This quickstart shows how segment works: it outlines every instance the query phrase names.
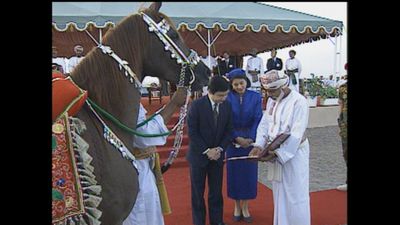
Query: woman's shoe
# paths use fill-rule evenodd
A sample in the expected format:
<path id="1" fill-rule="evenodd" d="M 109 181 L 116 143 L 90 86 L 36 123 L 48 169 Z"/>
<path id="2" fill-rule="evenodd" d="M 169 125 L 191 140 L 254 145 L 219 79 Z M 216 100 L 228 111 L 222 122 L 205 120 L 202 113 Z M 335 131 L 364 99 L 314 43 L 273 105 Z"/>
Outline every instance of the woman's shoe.
<path id="1" fill-rule="evenodd" d="M 248 223 L 252 223 L 253 220 L 251 216 L 247 217 L 244 217 L 243 215 L 243 220 Z"/>
<path id="2" fill-rule="evenodd" d="M 242 216 L 241 215 L 237 216 L 233 215 L 233 221 L 237 222 L 241 220 L 242 218 Z"/>

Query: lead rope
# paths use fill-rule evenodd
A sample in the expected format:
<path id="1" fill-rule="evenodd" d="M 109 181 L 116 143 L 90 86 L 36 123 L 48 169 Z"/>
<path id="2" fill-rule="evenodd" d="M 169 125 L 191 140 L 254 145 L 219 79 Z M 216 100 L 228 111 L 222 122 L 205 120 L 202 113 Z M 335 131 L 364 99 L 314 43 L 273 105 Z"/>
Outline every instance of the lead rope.
<path id="1" fill-rule="evenodd" d="M 103 126 L 103 133 L 104 139 L 108 142 L 116 149 L 121 153 L 122 157 L 130 161 L 133 165 L 138 172 L 138 169 L 137 164 L 135 156 L 131 153 L 122 141 L 117 137 L 96 112 L 93 108 L 89 101 L 86 100 L 86 103 L 97 118 L 102 124 Z"/>
<path id="2" fill-rule="evenodd" d="M 176 129 L 175 137 L 173 147 L 166 162 L 165 161 L 163 165 L 161 168 L 162 173 L 165 173 L 169 168 L 172 164 L 174 160 L 178 155 L 181 147 L 183 136 L 184 120 L 186 116 L 187 112 L 187 107 L 190 97 L 191 90 L 190 83 L 187 91 L 187 95 L 185 103 L 180 109 L 180 113 L 178 122 L 177 123 L 172 130 Z M 180 78 L 178 85 L 178 87 L 180 87 L 184 86 L 184 82 L 185 72 L 187 65 L 188 64 L 183 64 L 181 69 Z"/>

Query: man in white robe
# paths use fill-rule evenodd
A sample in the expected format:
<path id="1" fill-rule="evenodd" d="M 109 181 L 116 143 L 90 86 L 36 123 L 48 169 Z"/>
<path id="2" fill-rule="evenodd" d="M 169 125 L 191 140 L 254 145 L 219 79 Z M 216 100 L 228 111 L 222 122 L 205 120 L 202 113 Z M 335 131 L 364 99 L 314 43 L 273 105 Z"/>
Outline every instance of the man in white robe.
<path id="1" fill-rule="evenodd" d="M 136 162 L 139 174 L 138 178 L 139 184 L 139 190 L 135 204 L 129 215 L 122 224 L 124 225 L 164 225 L 163 213 L 161 205 L 160 195 L 157 186 L 155 175 L 153 171 L 156 161 L 155 146 L 164 145 L 168 136 L 154 137 L 143 137 L 135 135 L 134 142 L 134 148 L 138 149 L 142 152 L 135 152 Z M 168 132 L 168 129 L 165 124 L 166 124 L 176 110 L 185 103 L 187 91 L 187 88 L 178 88 L 171 100 L 161 112 L 146 123 L 146 124 L 136 129 L 138 132 L 148 134 L 159 134 Z M 137 123 L 138 124 L 146 120 L 146 111 L 142 104 L 140 105 Z"/>
<path id="2" fill-rule="evenodd" d="M 286 60 L 285 65 L 286 70 L 283 72 L 288 75 L 290 79 L 289 88 L 298 92 L 299 92 L 299 80 L 302 69 L 302 67 L 300 62 L 296 57 L 295 59 L 296 51 L 292 50 L 290 50 L 289 53 L 290 58 Z"/>
<path id="3" fill-rule="evenodd" d="M 83 47 L 82 46 L 78 44 L 79 45 L 75 45 L 74 48 L 75 55 L 69 58 L 68 63 L 68 69 L 67 73 L 71 73 L 73 70 L 80 62 L 84 57 L 83 53 L 84 51 Z"/>
<path id="4" fill-rule="evenodd" d="M 249 79 L 251 83 L 251 88 L 250 86 L 249 90 L 253 90 L 259 92 L 261 91 L 259 79 L 259 76 L 264 73 L 264 66 L 262 58 L 257 56 L 257 50 L 258 49 L 254 48 L 251 51 L 251 56 L 247 61 L 246 71 L 246 75 Z"/>
<path id="5" fill-rule="evenodd" d="M 257 129 L 256 141 L 252 150 L 248 155 L 258 155 L 268 142 L 274 139 L 278 134 L 285 133 L 290 133 L 289 138 L 281 144 L 279 148 L 270 152 L 269 160 L 267 164 L 268 169 L 267 178 L 272 181 L 272 185 L 274 205 L 274 225 L 310 225 L 310 209 L 309 186 L 309 145 L 308 141 L 304 136 L 305 131 L 308 123 L 309 109 L 306 99 L 296 91 L 293 91 L 286 86 L 289 81 L 288 75 L 278 74 L 278 71 L 272 70 L 261 76 L 261 83 L 271 98 L 267 103 L 266 109 Z"/>

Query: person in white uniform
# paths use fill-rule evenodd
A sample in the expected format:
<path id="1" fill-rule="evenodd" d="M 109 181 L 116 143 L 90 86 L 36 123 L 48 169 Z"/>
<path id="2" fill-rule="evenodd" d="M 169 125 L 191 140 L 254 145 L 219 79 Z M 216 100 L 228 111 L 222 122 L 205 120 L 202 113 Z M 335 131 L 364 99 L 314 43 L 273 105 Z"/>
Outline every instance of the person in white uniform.
<path id="1" fill-rule="evenodd" d="M 258 49 L 254 48 L 251 51 L 251 56 L 247 61 L 246 71 L 246 75 L 249 79 L 251 82 L 251 87 L 248 89 L 259 92 L 261 91 L 259 77 L 263 72 L 264 74 L 264 66 L 262 58 L 257 56 L 257 50 Z"/>
<path id="2" fill-rule="evenodd" d="M 73 70 L 79 63 L 84 57 L 83 53 L 84 51 L 83 47 L 82 46 L 78 44 L 79 45 L 75 45 L 74 48 L 75 55 L 69 58 L 68 63 L 68 69 L 67 73 L 71 73 Z"/>
<path id="3" fill-rule="evenodd" d="M 212 72 L 218 64 L 217 65 L 217 61 L 215 57 L 207 55 L 208 56 L 202 57 L 201 56 L 201 60 L 202 60 L 204 64 L 208 65 L 207 66 L 211 71 Z"/>
<path id="4" fill-rule="evenodd" d="M 171 213 L 169 206 L 168 200 L 163 182 L 159 162 L 159 157 L 155 150 L 155 146 L 164 145 L 168 136 L 154 137 L 143 137 L 135 135 L 134 142 L 134 154 L 137 159 L 136 162 L 139 174 L 138 178 L 139 182 L 139 190 L 135 204 L 129 215 L 122 224 L 125 225 L 164 225 L 163 213 L 167 214 Z M 174 94 L 170 101 L 161 112 L 146 123 L 146 124 L 136 129 L 138 132 L 148 134 L 159 134 L 169 132 L 165 124 L 167 123 L 175 111 L 185 103 L 187 91 L 187 88 L 178 88 Z M 146 120 L 146 111 L 141 103 L 137 122 L 138 124 Z M 161 183 L 163 190 L 159 193 L 160 187 L 160 183 Z"/>
<path id="5" fill-rule="evenodd" d="M 256 139 L 253 148 L 249 154 L 251 156 L 258 155 L 267 143 L 275 139 L 278 134 L 285 133 L 290 133 L 289 138 L 284 142 L 274 151 L 269 152 L 267 163 L 267 179 L 272 181 L 273 198 L 274 206 L 274 225 L 310 225 L 310 209 L 309 186 L 309 143 L 304 134 L 307 127 L 309 114 L 309 108 L 306 99 L 296 91 L 286 88 L 290 77 L 275 70 L 272 70 L 261 76 L 260 80 L 267 93 L 271 99 L 267 102 L 267 106 L 262 118 L 257 129 Z"/>
<path id="6" fill-rule="evenodd" d="M 286 60 L 285 67 L 286 68 L 284 72 L 284 73 L 288 75 L 290 80 L 289 87 L 292 90 L 297 90 L 295 91 L 299 92 L 299 79 L 301 74 L 302 68 L 300 61 L 296 58 L 295 59 L 296 51 L 294 50 L 290 50 L 289 53 L 290 58 Z"/>

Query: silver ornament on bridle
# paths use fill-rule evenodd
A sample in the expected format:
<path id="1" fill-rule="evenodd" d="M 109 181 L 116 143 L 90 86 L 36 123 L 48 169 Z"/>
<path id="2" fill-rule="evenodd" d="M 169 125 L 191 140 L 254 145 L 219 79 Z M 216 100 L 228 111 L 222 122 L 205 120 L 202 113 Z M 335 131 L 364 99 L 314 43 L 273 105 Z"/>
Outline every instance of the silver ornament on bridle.
<path id="1" fill-rule="evenodd" d="M 164 45 L 164 49 L 170 52 L 173 59 L 176 59 L 176 62 L 181 65 L 182 69 L 180 70 L 185 70 L 188 64 L 192 77 L 189 83 L 189 87 L 195 80 L 195 76 L 193 70 L 195 66 L 199 63 L 200 59 L 196 51 L 190 48 L 190 53 L 187 57 L 183 52 L 167 34 L 171 27 L 168 23 L 167 20 L 163 19 L 157 24 L 152 18 L 145 14 L 146 13 L 141 12 L 143 19 L 147 24 L 149 26 L 148 30 L 155 33 L 159 39 Z M 183 86 L 181 77 L 179 83 L 178 81 L 178 86 Z"/>

